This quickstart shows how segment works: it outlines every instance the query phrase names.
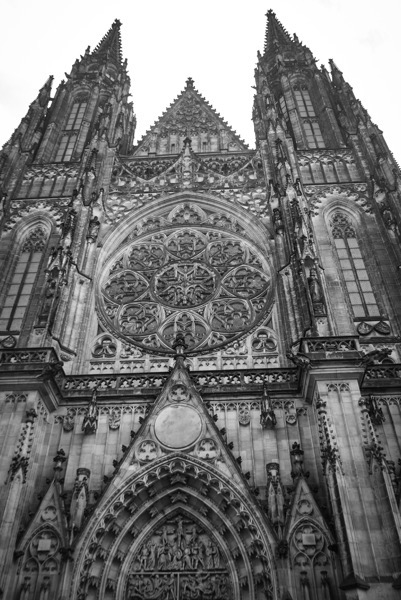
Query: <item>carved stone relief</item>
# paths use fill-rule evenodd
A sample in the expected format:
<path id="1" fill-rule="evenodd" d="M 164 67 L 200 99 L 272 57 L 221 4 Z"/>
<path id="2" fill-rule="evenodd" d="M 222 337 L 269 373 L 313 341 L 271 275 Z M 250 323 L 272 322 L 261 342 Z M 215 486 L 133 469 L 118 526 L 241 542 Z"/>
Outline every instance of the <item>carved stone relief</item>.
<path id="1" fill-rule="evenodd" d="M 229 575 L 221 553 L 215 540 L 198 525 L 189 519 L 180 516 L 174 520 L 165 521 L 163 525 L 151 534 L 138 550 L 131 565 L 127 586 L 127 597 L 139 600 L 147 600 L 159 598 L 175 600 L 205 599 L 212 600 L 229 600 L 231 596 L 231 585 Z"/>
<path id="2" fill-rule="evenodd" d="M 311 565 L 326 566 L 330 561 L 326 551 L 326 541 L 321 531 L 313 524 L 309 522 L 299 525 L 292 539 L 294 556 L 294 565 L 303 568 Z"/>
<path id="3" fill-rule="evenodd" d="M 48 593 L 56 592 L 57 581 L 56 577 L 60 569 L 60 564 L 58 552 L 60 548 L 60 541 L 54 529 L 50 527 L 46 526 L 36 533 L 28 545 L 25 552 L 20 577 L 21 584 L 19 588 L 23 598 L 43 598 L 41 594 L 42 590 L 48 590 Z M 56 510 L 54 506 L 48 506 L 41 514 L 41 518 L 45 523 L 49 523 L 55 519 L 55 514 Z"/>

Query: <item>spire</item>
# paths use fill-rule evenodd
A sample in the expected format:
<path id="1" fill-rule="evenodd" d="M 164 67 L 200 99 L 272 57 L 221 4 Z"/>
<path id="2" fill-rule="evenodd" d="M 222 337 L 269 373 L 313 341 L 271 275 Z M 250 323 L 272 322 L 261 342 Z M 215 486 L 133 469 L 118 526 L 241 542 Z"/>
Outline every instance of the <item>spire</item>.
<path id="1" fill-rule="evenodd" d="M 41 88 L 39 91 L 37 98 L 37 102 L 38 102 L 41 108 L 42 108 L 46 107 L 50 99 L 52 85 L 54 77 L 53 76 L 49 76 L 45 83 Z"/>
<path id="2" fill-rule="evenodd" d="M 278 44 L 291 44 L 293 40 L 291 38 L 289 34 L 282 24 L 277 18 L 274 12 L 270 9 L 266 14 L 267 18 L 266 30 L 265 39 L 265 48 L 264 46 L 265 53 L 273 48 Z"/>
<path id="3" fill-rule="evenodd" d="M 345 85 L 345 82 L 342 71 L 338 68 L 333 59 L 329 59 L 329 61 L 331 72 L 333 82 L 336 86 L 341 88 L 344 83 Z"/>
<path id="4" fill-rule="evenodd" d="M 113 61 L 115 64 L 120 65 L 122 62 L 121 37 L 120 29 L 121 23 L 117 18 L 113 23 L 111 27 L 93 51 L 92 55 L 99 57 L 106 57 Z"/>

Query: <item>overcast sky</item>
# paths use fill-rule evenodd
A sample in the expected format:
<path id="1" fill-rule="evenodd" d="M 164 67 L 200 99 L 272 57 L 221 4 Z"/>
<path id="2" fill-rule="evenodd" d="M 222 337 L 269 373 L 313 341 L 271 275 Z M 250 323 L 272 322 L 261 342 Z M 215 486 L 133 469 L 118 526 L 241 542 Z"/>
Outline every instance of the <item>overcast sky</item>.
<path id="1" fill-rule="evenodd" d="M 112 0 L 2 0 L 2 27 L 0 40 L 0 147 L 6 142 L 48 76 L 55 75 L 55 87 L 89 44 L 93 49 L 117 17 L 122 21 L 123 55 L 127 58 L 132 84 L 131 92 L 138 121 L 136 140 L 140 138 L 184 87 L 187 77 L 192 77 L 198 90 L 250 146 L 254 148 L 254 136 L 251 119 L 253 74 L 257 51 L 263 49 L 267 8 L 272 8 L 290 34 L 296 32 L 301 41 L 309 47 L 320 64 L 328 65 L 328 59 L 333 58 L 375 122 L 383 131 L 388 144 L 397 159 L 401 163 L 401 141 L 400 110 L 401 75 L 399 71 L 401 11 L 401 0 L 215 0 Z"/>

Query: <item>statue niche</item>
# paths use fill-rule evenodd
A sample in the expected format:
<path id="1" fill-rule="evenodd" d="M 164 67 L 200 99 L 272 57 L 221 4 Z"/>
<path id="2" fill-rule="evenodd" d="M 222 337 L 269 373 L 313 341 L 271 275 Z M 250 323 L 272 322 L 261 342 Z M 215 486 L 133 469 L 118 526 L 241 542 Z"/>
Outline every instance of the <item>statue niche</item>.
<path id="1" fill-rule="evenodd" d="M 226 566 L 216 541 L 197 524 L 193 521 L 180 515 L 174 519 L 166 520 L 160 528 L 152 532 L 138 550 L 131 564 L 128 578 L 126 599 L 131 600 L 228 600 L 232 597 L 230 580 Z"/>

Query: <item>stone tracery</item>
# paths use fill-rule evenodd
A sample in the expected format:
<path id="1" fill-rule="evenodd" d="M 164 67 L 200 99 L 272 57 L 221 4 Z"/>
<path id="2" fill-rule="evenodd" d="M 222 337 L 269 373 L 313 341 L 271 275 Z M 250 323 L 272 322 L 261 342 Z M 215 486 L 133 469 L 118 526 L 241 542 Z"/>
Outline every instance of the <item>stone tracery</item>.
<path id="1" fill-rule="evenodd" d="M 254 246 L 235 233 L 215 230 L 209 227 L 195 228 L 181 224 L 185 219 L 186 211 L 184 206 L 181 212 L 176 210 L 175 218 L 182 213 L 182 217 L 172 230 L 167 228 L 156 233 L 144 233 L 138 241 L 131 242 L 108 267 L 101 286 L 100 313 L 107 328 L 129 343 L 134 343 L 151 350 L 172 353 L 174 340 L 178 331 L 183 333 L 190 352 L 214 349 L 239 338 L 266 318 L 271 307 L 272 288 L 270 266 Z M 190 207 L 186 208 L 190 219 Z"/>

